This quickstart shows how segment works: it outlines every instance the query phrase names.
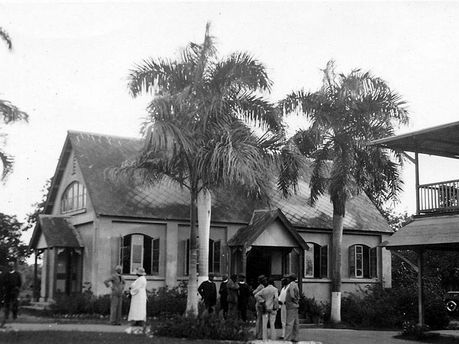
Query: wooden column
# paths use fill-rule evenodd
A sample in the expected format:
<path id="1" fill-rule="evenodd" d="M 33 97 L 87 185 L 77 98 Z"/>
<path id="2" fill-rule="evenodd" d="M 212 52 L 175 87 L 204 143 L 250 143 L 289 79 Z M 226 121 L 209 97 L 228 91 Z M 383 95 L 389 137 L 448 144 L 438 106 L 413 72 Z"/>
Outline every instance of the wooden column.
<path id="1" fill-rule="evenodd" d="M 422 248 L 417 251 L 418 274 L 418 325 L 423 327 L 424 323 L 424 303 L 423 282 L 423 257 L 424 249 Z"/>
<path id="2" fill-rule="evenodd" d="M 34 250 L 35 257 L 34 266 L 34 278 L 33 287 L 34 285 L 33 293 L 33 297 L 34 301 L 39 301 L 39 297 L 38 292 L 39 288 L 38 287 L 38 258 L 39 252 L 38 250 Z"/>
<path id="3" fill-rule="evenodd" d="M 301 247 L 299 248 L 298 249 L 299 253 L 298 258 L 298 285 L 300 293 L 300 296 L 302 292 L 303 276 L 304 270 L 303 266 L 304 262 L 304 251 Z"/>
<path id="4" fill-rule="evenodd" d="M 415 184 L 416 208 L 416 214 L 419 215 L 420 213 L 420 198 L 419 191 L 420 193 L 419 186 L 419 157 L 417 152 L 415 152 Z"/>
<path id="5" fill-rule="evenodd" d="M 247 257 L 248 251 L 246 246 L 243 246 L 241 253 L 242 267 L 242 272 L 246 277 L 247 265 Z"/>

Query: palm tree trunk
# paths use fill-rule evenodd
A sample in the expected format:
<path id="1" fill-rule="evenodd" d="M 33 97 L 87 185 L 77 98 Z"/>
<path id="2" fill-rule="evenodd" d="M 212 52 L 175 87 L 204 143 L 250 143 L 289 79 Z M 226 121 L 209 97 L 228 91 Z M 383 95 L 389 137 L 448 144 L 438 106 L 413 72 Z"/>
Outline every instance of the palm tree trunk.
<path id="1" fill-rule="evenodd" d="M 331 300 L 331 311 L 330 318 L 331 322 L 336 323 L 341 322 L 341 279 L 342 281 L 341 272 L 341 266 L 343 227 L 344 215 L 336 214 L 334 211 L 333 218 L 333 227 L 332 250 L 332 277 Z"/>
<path id="2" fill-rule="evenodd" d="M 187 300 L 186 315 L 189 316 L 196 317 L 198 314 L 198 300 L 197 267 L 197 256 L 198 252 L 197 243 L 196 211 L 197 197 L 197 192 L 195 188 L 192 188 L 190 194 L 191 194 L 190 213 L 190 248 L 189 271 L 189 276 L 187 290 Z"/>
<path id="3" fill-rule="evenodd" d="M 198 256 L 199 264 L 198 285 L 204 281 L 208 279 L 209 269 L 208 259 L 209 257 L 209 243 L 210 233 L 211 211 L 211 193 L 203 189 L 198 195 L 197 202 L 198 221 L 199 245 L 199 258 Z"/>

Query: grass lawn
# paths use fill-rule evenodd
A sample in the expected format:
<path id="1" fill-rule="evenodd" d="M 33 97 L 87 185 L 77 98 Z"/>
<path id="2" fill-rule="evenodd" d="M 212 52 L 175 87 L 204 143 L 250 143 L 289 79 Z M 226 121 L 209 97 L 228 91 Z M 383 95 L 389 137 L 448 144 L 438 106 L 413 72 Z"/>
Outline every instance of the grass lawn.
<path id="1" fill-rule="evenodd" d="M 0 343 L 5 344 L 35 344 L 39 343 L 54 344 L 123 344 L 127 343 L 132 344 L 183 344 L 185 340 L 177 338 L 163 338 L 156 337 L 150 338 L 143 335 L 130 335 L 123 333 L 109 333 L 66 331 L 25 331 L 21 332 L 6 332 L 0 333 Z M 193 343 L 198 344 L 210 344 L 215 342 L 211 340 L 194 340 Z"/>

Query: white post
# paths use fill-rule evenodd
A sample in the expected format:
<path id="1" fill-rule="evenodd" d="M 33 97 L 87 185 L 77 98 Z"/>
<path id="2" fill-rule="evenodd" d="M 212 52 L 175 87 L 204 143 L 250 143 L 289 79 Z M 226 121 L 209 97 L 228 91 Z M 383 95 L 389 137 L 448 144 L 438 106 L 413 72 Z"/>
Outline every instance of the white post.
<path id="1" fill-rule="evenodd" d="M 209 270 L 208 269 L 209 242 L 210 234 L 211 210 L 211 195 L 210 191 L 203 190 L 198 194 L 197 205 L 198 215 L 199 255 L 198 260 L 199 264 L 198 277 L 198 286 L 204 281 L 208 279 Z"/>

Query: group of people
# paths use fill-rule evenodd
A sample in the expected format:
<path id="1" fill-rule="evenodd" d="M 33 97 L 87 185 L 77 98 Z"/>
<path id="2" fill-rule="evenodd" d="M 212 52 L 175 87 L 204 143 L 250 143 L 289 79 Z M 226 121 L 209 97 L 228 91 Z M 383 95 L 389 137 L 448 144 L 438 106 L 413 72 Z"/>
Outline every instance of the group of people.
<path id="1" fill-rule="evenodd" d="M 268 323 L 270 327 L 270 339 L 276 340 L 275 323 L 277 312 L 281 311 L 282 338 L 293 342 L 297 341 L 299 321 L 298 314 L 300 295 L 298 286 L 296 282 L 297 276 L 293 274 L 286 276 L 281 280 L 282 286 L 280 292 L 274 285 L 274 280 L 270 279 L 263 275 L 258 277 L 258 287 L 254 290 L 246 283 L 244 275 L 233 274 L 229 277 L 224 276 L 219 289 L 221 315 L 225 318 L 232 318 L 247 321 L 247 312 L 250 298 L 255 297 L 256 321 L 256 339 L 268 340 Z M 128 320 L 133 322 L 133 326 L 144 326 L 146 319 L 147 303 L 145 270 L 139 266 L 135 271 L 137 278 L 129 288 L 129 294 L 131 299 Z M 122 275 L 122 266 L 116 266 L 113 274 L 104 282 L 106 286 L 111 288 L 110 322 L 114 325 L 120 325 L 122 317 L 122 299 L 126 282 Z M 209 274 L 208 279 L 199 285 L 198 291 L 201 296 L 205 306 L 205 311 L 207 315 L 214 313 L 217 302 L 217 289 L 213 274 Z M 13 318 L 17 313 L 16 307 L 16 314 L 13 306 Z"/>
<path id="2" fill-rule="evenodd" d="M 16 319 L 18 314 L 19 294 L 22 283 L 21 275 L 16 269 L 17 262 L 11 260 L 8 264 L 8 271 L 0 270 L 0 309 L 3 305 L 4 309 L 4 316 L 1 322 L 0 327 L 2 327 L 9 318 L 10 312 L 12 313 L 12 318 Z"/>
<path id="3" fill-rule="evenodd" d="M 147 282 L 145 277 L 146 273 L 143 267 L 139 267 L 134 271 L 138 278 L 129 286 L 130 306 L 128 317 L 128 321 L 132 321 L 134 326 L 144 327 L 146 321 L 147 307 L 147 299 L 146 288 Z M 110 320 L 111 325 L 121 325 L 122 313 L 122 300 L 125 288 L 126 282 L 122 274 L 122 267 L 119 265 L 115 267 L 114 272 L 104 283 L 106 286 L 111 288 Z"/>
<path id="4" fill-rule="evenodd" d="M 270 327 L 270 339 L 276 340 L 275 322 L 278 310 L 281 312 L 282 334 L 282 338 L 289 341 L 296 342 L 298 336 L 299 316 L 298 314 L 300 295 L 298 286 L 296 282 L 297 278 L 295 274 L 286 276 L 281 280 L 282 286 L 280 292 L 274 285 L 274 280 L 268 278 L 263 275 L 258 277 L 259 285 L 253 292 L 256 300 L 256 311 L 257 315 L 256 324 L 256 339 L 268 340 L 268 322 Z"/>
<path id="5" fill-rule="evenodd" d="M 229 277 L 224 275 L 219 289 L 220 301 L 220 305 L 221 315 L 225 318 L 238 318 L 244 321 L 247 321 L 247 311 L 250 298 L 252 294 L 252 290 L 245 280 L 245 276 L 242 274 L 238 275 L 234 274 Z M 217 301 L 217 290 L 213 274 L 209 274 L 208 280 L 201 283 L 198 288 L 198 291 L 201 296 L 205 306 L 205 313 L 210 314 L 214 312 Z"/>
<path id="6" fill-rule="evenodd" d="M 257 316 L 256 321 L 256 339 L 268 340 L 268 322 L 270 326 L 270 339 L 276 339 L 275 322 L 278 310 L 281 314 L 282 332 L 282 338 L 293 342 L 297 341 L 299 321 L 298 311 L 299 305 L 300 295 L 298 286 L 296 282 L 297 276 L 293 274 L 284 277 L 281 282 L 282 286 L 280 292 L 274 285 L 274 280 L 270 279 L 263 275 L 258 277 L 258 287 L 254 290 L 246 283 L 244 275 L 236 275 L 224 276 L 219 288 L 220 300 L 220 309 L 223 317 L 239 318 L 243 321 L 247 321 L 247 313 L 250 297 L 253 296 L 256 301 L 255 307 Z M 205 306 L 205 310 L 206 314 L 214 313 L 217 302 L 217 289 L 214 280 L 214 275 L 210 274 L 208 280 L 201 283 L 198 288 L 198 291 L 201 296 Z"/>

